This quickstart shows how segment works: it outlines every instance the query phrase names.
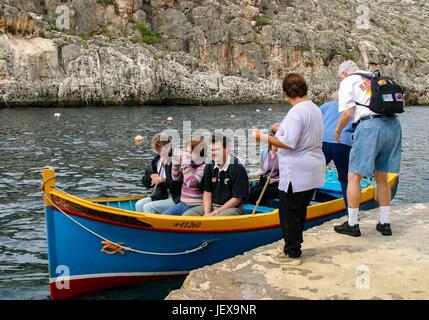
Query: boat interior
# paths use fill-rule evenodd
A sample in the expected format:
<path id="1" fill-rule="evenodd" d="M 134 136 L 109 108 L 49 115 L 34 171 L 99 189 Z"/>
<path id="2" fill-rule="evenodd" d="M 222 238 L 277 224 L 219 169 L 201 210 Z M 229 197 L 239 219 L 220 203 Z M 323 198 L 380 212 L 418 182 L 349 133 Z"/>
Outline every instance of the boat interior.
<path id="1" fill-rule="evenodd" d="M 338 176 L 336 170 L 330 168 L 327 170 L 325 182 L 323 187 L 317 189 L 310 204 L 310 206 L 342 198 L 341 186 L 338 180 Z M 136 211 L 135 204 L 141 197 L 134 197 L 126 200 L 118 199 L 104 199 L 100 201 L 94 200 L 95 203 L 111 207 L 132 211 Z M 257 207 L 256 213 L 267 213 L 279 208 L 279 199 L 269 199 Z M 250 214 L 254 211 L 255 204 L 244 203 L 244 207 L 246 214 Z M 361 182 L 361 187 L 365 188 L 371 185 L 371 179 L 363 179 Z"/>

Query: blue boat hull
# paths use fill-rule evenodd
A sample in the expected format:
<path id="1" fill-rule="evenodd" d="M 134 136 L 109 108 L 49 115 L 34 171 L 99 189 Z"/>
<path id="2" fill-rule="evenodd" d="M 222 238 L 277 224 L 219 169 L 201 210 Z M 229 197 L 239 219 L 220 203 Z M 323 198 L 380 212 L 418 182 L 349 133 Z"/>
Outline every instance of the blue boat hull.
<path id="1" fill-rule="evenodd" d="M 48 235 L 49 272 L 50 280 L 51 298 L 60 299 L 70 298 L 107 288 L 139 282 L 187 274 L 191 270 L 222 261 L 260 246 L 272 243 L 282 238 L 282 233 L 279 226 L 257 230 L 222 232 L 182 232 L 153 230 L 142 228 L 137 228 L 111 223 L 106 223 L 93 218 L 76 215 L 70 215 L 75 221 L 71 220 L 67 215 L 51 206 L 46 206 L 46 220 Z M 107 237 L 111 242 L 120 243 L 132 248 L 136 248 L 147 253 L 123 252 L 117 248 L 107 248 L 101 239 L 80 226 L 77 222 L 99 235 Z M 307 221 L 306 229 L 320 224 L 326 221 L 338 218 L 347 214 L 345 209 L 314 220 Z M 376 205 L 376 201 L 370 201 L 362 205 L 361 210 L 373 209 Z M 186 252 L 201 245 L 206 242 L 210 243 L 196 252 Z M 396 194 L 397 183 L 392 190 L 392 196 Z M 178 255 L 173 253 L 185 253 Z"/>

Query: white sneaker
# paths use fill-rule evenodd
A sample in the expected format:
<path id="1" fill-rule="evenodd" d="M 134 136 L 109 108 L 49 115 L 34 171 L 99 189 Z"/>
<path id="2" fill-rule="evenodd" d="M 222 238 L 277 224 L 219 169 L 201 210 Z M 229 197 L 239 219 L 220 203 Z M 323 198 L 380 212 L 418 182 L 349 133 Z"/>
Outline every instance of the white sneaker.
<path id="1" fill-rule="evenodd" d="M 302 264 L 302 259 L 300 258 L 292 258 L 282 252 L 281 253 L 276 256 L 277 257 L 271 257 L 267 260 L 271 263 L 277 265 L 283 265 L 298 266 Z"/>

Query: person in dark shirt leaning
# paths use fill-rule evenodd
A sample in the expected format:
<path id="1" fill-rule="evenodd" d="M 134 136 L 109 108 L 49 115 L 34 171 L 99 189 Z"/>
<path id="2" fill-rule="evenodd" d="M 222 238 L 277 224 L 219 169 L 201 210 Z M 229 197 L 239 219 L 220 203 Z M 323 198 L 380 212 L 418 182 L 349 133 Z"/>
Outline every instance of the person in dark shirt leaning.
<path id="1" fill-rule="evenodd" d="M 237 158 L 231 155 L 229 147 L 229 139 L 225 136 L 216 134 L 212 136 L 211 147 L 213 162 L 206 165 L 203 176 L 202 183 L 202 188 L 204 192 L 203 199 L 203 206 L 194 207 L 185 212 L 183 216 L 224 216 L 239 215 L 245 213 L 242 203 L 249 195 L 249 181 L 246 169 Z"/>

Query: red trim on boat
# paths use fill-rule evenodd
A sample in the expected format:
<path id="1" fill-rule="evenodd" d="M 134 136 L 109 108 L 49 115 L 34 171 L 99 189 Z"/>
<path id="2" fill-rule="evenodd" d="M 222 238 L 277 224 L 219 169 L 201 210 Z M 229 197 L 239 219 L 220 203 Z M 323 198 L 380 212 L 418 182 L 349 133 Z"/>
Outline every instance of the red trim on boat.
<path id="1" fill-rule="evenodd" d="M 75 279 L 70 280 L 69 285 L 69 289 L 58 289 L 55 282 L 50 283 L 50 297 L 54 300 L 72 299 L 86 294 L 93 293 L 107 289 L 115 288 L 144 282 L 175 278 L 186 275 L 152 275 L 150 276 L 126 276 L 104 277 L 95 278 Z"/>
<path id="2" fill-rule="evenodd" d="M 160 232 L 164 232 L 187 233 L 214 233 L 237 232 L 241 232 L 261 230 L 274 228 L 279 226 L 279 224 L 271 225 L 263 227 L 259 227 L 242 229 L 233 229 L 211 230 L 206 229 L 202 230 L 173 229 L 161 228 L 147 227 L 128 224 L 123 223 L 100 218 L 87 215 L 71 211 L 60 206 L 58 206 L 61 210 L 68 214 L 75 216 L 87 219 L 119 226 L 137 229 L 141 229 L 149 231 Z M 58 211 L 54 206 L 50 206 L 53 210 Z"/>
<path id="3" fill-rule="evenodd" d="M 281 226 L 278 224 L 261 227 L 259 227 L 240 229 L 229 229 L 215 230 L 211 230 L 203 229 L 205 230 L 183 229 L 173 229 L 161 228 L 147 227 L 128 224 L 123 223 L 100 218 L 87 215 L 75 212 L 64 208 L 60 206 L 58 206 L 61 210 L 68 214 L 91 220 L 110 224 L 125 227 L 137 229 L 141 229 L 149 231 L 162 232 L 187 233 L 215 233 L 238 232 L 243 232 L 263 230 L 275 228 Z M 308 219 L 305 221 L 311 221 L 327 217 L 328 216 L 337 214 L 346 209 L 342 209 L 323 215 Z M 375 199 L 371 199 L 371 200 L 361 203 L 361 206 L 369 203 Z M 50 207 L 54 210 L 57 211 L 55 207 L 51 205 Z"/>

